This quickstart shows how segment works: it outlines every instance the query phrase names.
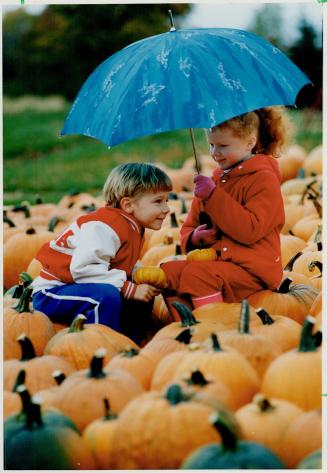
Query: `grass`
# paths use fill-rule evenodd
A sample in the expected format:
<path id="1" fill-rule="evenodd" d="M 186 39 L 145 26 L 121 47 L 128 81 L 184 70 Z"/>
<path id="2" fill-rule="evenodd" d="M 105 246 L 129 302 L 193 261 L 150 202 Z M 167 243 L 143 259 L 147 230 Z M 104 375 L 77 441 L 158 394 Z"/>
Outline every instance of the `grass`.
<path id="1" fill-rule="evenodd" d="M 172 167 L 180 167 L 185 159 L 193 155 L 189 130 L 182 130 L 145 137 L 108 149 L 106 145 L 96 140 L 82 136 L 59 136 L 60 132 L 69 109 L 69 105 L 62 103 L 60 107 L 50 107 L 46 110 L 39 106 L 32 108 L 5 109 L 3 120 L 3 143 L 4 157 L 3 172 L 4 180 L 3 193 L 5 205 L 15 204 L 25 200 L 34 203 L 36 195 L 40 195 L 44 202 L 57 202 L 66 193 L 73 190 L 99 195 L 109 170 L 121 162 L 134 161 L 160 162 Z M 322 120 L 321 113 L 314 113 L 291 111 L 290 116 L 295 126 L 296 132 L 294 141 L 302 146 L 308 151 L 322 142 Z M 195 137 L 198 154 L 208 154 L 208 148 L 203 130 L 195 130 Z"/>

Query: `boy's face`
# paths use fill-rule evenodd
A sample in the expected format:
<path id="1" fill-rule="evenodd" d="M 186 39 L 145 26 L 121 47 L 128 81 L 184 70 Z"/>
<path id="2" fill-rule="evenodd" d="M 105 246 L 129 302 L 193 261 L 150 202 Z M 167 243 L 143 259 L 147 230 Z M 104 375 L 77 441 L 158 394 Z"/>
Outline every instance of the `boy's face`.
<path id="1" fill-rule="evenodd" d="M 167 203 L 168 199 L 168 192 L 160 191 L 153 193 L 151 192 L 145 193 L 137 197 L 129 199 L 128 206 L 124 210 L 133 215 L 144 228 L 149 228 L 154 230 L 158 230 L 160 229 L 165 218 L 170 211 L 169 207 Z"/>
<path id="2" fill-rule="evenodd" d="M 246 138 L 239 137 L 229 128 L 218 128 L 208 133 L 208 139 L 210 147 L 210 154 L 217 163 L 220 169 L 228 169 L 241 160 L 251 152 L 256 143 L 256 137 L 252 135 Z"/>

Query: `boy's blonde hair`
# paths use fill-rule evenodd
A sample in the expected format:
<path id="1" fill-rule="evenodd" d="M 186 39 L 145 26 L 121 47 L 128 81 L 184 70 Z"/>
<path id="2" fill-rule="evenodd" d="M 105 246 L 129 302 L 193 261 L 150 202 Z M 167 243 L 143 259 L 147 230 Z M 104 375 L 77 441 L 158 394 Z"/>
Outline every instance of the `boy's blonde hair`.
<path id="1" fill-rule="evenodd" d="M 103 193 L 106 204 L 111 207 L 119 207 L 120 202 L 123 197 L 137 197 L 147 192 L 170 191 L 172 190 L 172 183 L 168 175 L 161 169 L 151 164 L 145 163 L 127 163 L 116 166 L 110 173 L 103 187 Z"/>
<path id="2" fill-rule="evenodd" d="M 238 137 L 245 138 L 254 132 L 257 137 L 257 143 L 253 150 L 254 153 L 263 153 L 271 155 L 275 157 L 279 157 L 283 147 L 290 138 L 293 128 L 287 116 L 283 107 L 266 107 L 235 117 L 212 128 L 210 130 L 230 128 Z"/>

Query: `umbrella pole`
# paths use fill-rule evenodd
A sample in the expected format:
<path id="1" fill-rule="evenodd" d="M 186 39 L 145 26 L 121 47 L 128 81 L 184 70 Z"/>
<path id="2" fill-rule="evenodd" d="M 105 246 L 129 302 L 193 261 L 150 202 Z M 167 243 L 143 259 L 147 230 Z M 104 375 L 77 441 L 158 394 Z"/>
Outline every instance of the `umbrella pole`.
<path id="1" fill-rule="evenodd" d="M 195 159 L 195 168 L 198 174 L 200 174 L 201 170 L 201 166 L 199 160 L 197 156 L 195 144 L 193 129 L 191 127 L 189 130 L 190 132 L 192 144 L 194 157 Z"/>

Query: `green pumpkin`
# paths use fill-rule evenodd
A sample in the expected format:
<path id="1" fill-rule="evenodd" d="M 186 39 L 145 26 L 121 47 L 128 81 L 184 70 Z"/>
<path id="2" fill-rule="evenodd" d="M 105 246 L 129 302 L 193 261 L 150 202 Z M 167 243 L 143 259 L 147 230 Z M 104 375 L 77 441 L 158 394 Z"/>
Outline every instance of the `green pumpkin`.
<path id="1" fill-rule="evenodd" d="M 94 462 L 92 456 L 82 439 L 73 421 L 59 412 L 48 410 L 41 414 L 40 404 L 31 400 L 25 386 L 21 385 L 17 390 L 21 396 L 23 407 L 20 413 L 9 416 L 4 423 L 4 469 L 19 470 L 29 470 L 94 469 Z"/>
<path id="2" fill-rule="evenodd" d="M 201 470 L 208 469 L 281 469 L 286 468 L 275 454 L 264 446 L 254 442 L 238 440 L 235 432 L 230 425 L 227 425 L 226 421 L 215 412 L 210 419 L 222 437 L 222 444 L 208 444 L 197 449 L 185 459 L 180 468 L 183 469 L 197 469 Z"/>
<path id="3" fill-rule="evenodd" d="M 303 458 L 297 466 L 297 469 L 314 469 L 321 470 L 322 468 L 322 450 L 320 449 L 315 451 Z"/>

